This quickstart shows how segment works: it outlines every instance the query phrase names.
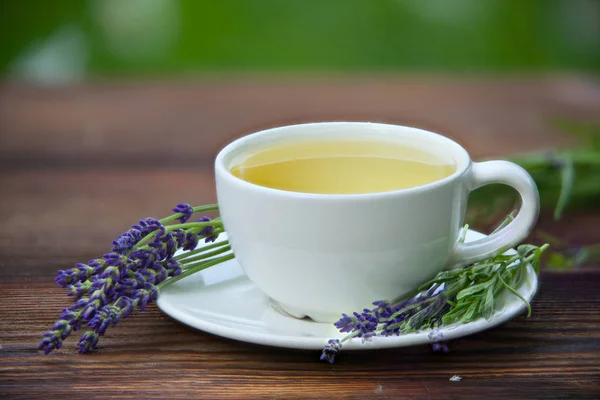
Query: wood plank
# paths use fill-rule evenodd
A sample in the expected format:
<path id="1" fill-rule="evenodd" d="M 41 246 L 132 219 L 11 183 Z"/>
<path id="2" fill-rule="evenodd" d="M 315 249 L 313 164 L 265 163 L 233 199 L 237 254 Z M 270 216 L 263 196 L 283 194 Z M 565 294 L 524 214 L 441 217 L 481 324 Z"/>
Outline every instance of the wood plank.
<path id="1" fill-rule="evenodd" d="M 116 166 L 133 164 L 149 166 L 196 165 L 209 163 L 220 148 L 236 137 L 265 128 L 295 123 L 338 120 L 383 122 L 415 126 L 445 134 L 464 144 L 474 157 L 489 157 L 562 146 L 572 142 L 551 124 L 551 118 L 561 117 L 585 120 L 600 116 L 600 84 L 597 79 L 562 76 L 490 79 L 466 77 L 384 77 L 350 76 L 295 79 L 224 79 L 155 83 L 102 83 L 73 87 L 48 89 L 5 84 L 0 85 L 0 162 L 14 167 L 21 165 L 55 165 L 84 167 L 88 165 Z"/>
<path id="2" fill-rule="evenodd" d="M 362 399 L 377 398 L 477 398 L 477 394 L 515 398 L 594 398 L 600 391 L 600 295 L 597 289 L 600 270 L 575 273 L 543 273 L 540 292 L 533 304 L 534 313 L 530 319 L 522 316 L 498 328 L 454 341 L 448 354 L 434 353 L 426 346 L 363 352 L 345 352 L 333 366 L 318 361 L 319 352 L 286 350 L 242 343 L 193 330 L 178 323 L 163 315 L 154 307 L 129 318 L 110 330 L 96 353 L 79 355 L 75 348 L 76 337 L 70 338 L 62 349 L 48 356 L 40 355 L 35 348 L 42 332 L 50 326 L 60 309 L 70 303 L 63 290 L 47 283 L 0 283 L 0 391 L 13 398 L 52 398 L 67 394 L 73 399 L 86 398 L 90 393 L 115 398 L 265 398 L 313 398 L 317 397 Z M 455 373 L 464 379 L 458 383 L 448 382 Z M 35 310 L 35 316 L 26 310 Z"/>

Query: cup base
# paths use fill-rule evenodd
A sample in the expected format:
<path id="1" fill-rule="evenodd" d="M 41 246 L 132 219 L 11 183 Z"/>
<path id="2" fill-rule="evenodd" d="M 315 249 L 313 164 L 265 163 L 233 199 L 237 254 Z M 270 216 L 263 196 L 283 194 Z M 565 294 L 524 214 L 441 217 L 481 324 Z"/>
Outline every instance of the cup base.
<path id="1" fill-rule="evenodd" d="M 340 319 L 341 316 L 337 314 L 326 313 L 320 312 L 310 312 L 308 313 L 302 312 L 292 307 L 287 306 L 280 303 L 273 299 L 269 298 L 271 306 L 274 310 L 283 315 L 287 317 L 290 317 L 298 319 L 309 319 L 319 323 L 331 323 L 335 322 Z"/>

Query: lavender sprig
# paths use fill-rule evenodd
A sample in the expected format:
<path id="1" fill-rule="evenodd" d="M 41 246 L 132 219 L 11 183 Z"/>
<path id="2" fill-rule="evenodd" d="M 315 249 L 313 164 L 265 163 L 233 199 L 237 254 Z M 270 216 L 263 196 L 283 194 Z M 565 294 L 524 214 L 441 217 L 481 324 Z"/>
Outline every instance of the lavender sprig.
<path id="1" fill-rule="evenodd" d="M 331 339 L 324 348 L 321 359 L 332 363 L 336 355 L 340 353 L 343 343 L 353 338 L 361 338 L 363 342 L 377 336 L 395 336 L 420 331 L 430 331 L 428 337 L 432 342 L 432 351 L 447 353 L 449 349 L 439 328 L 456 322 L 467 323 L 482 317 L 489 320 L 493 315 L 495 308 L 495 300 L 505 292 L 509 292 L 520 298 L 526 304 L 529 317 L 531 310 L 530 303 L 516 291 L 526 277 L 526 269 L 530 263 L 538 273 L 541 254 L 548 248 L 547 244 L 540 247 L 529 245 L 518 246 L 516 255 L 506 255 L 500 254 L 462 268 L 441 272 L 433 279 L 423 284 L 413 292 L 392 301 L 375 301 L 373 309 L 364 309 L 362 313 L 345 314 L 334 324 L 341 333 L 348 333 L 341 339 Z M 506 221 L 502 223 L 498 229 L 506 225 L 513 218 L 510 214 Z M 460 240 L 465 240 L 466 226 Z"/>
<path id="2" fill-rule="evenodd" d="M 55 280 L 60 286 L 65 287 L 69 285 L 84 282 L 93 276 L 102 272 L 106 266 L 106 261 L 103 259 L 96 259 L 88 262 L 88 264 L 77 263 L 74 268 L 65 270 L 59 270 Z"/>
<path id="3" fill-rule="evenodd" d="M 178 218 L 181 223 L 184 223 L 191 218 L 191 217 L 194 212 L 193 208 L 187 203 L 181 203 L 176 206 L 173 210 L 176 213 L 182 213 L 181 217 Z"/>
<path id="4" fill-rule="evenodd" d="M 323 350 L 320 358 L 322 361 L 326 361 L 331 364 L 335 361 L 335 356 L 341 352 L 342 346 L 339 339 L 330 339 L 327 344 Z"/>
<path id="5" fill-rule="evenodd" d="M 75 268 L 59 271 L 55 281 L 67 290 L 67 294 L 75 298 L 75 304 L 63 310 L 58 320 L 44 336 L 39 346 L 46 354 L 61 347 L 65 339 L 86 324 L 89 329 L 80 339 L 78 345 L 80 353 L 88 352 L 97 347 L 99 339 L 111 327 L 137 310 L 143 310 L 158 297 L 159 290 L 182 278 L 232 258 L 231 248 L 226 240 L 195 249 L 202 239 L 207 243 L 214 242 L 223 231 L 220 218 L 212 219 L 203 216 L 194 222 L 188 222 L 194 213 L 217 210 L 217 205 L 195 207 L 182 203 L 174 208 L 175 214 L 161 220 L 150 218 L 144 219 L 113 241 L 111 251 L 99 259 L 92 260 L 85 264 L 76 264 Z M 187 252 L 175 256 L 179 249 Z M 169 224 L 175 221 L 180 223 Z"/>
<path id="6" fill-rule="evenodd" d="M 140 220 L 139 224 L 133 225 L 130 230 L 120 235 L 113 243 L 112 251 L 119 254 L 125 254 L 131 250 L 142 238 L 151 233 L 162 228 L 162 224 L 158 220 L 151 218 Z"/>

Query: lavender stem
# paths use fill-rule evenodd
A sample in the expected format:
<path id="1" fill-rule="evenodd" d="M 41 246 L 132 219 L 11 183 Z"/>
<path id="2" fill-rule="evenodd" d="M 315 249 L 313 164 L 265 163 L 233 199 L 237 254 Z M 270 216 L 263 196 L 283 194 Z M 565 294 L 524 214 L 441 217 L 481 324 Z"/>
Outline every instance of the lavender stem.
<path id="1" fill-rule="evenodd" d="M 193 207 L 193 213 L 208 211 L 218 210 L 218 205 L 216 204 L 210 204 L 212 205 L 207 205 L 203 206 Z M 185 214 L 181 213 L 177 213 L 165 218 L 164 218 L 159 221 L 163 224 L 179 219 Z"/>
<path id="2" fill-rule="evenodd" d="M 224 262 L 230 260 L 234 258 L 234 254 L 230 254 L 214 259 L 208 260 L 202 263 L 196 265 L 186 270 L 182 273 L 167 280 L 156 286 L 159 291 L 169 285 L 181 279 L 210 267 Z"/>
<path id="3" fill-rule="evenodd" d="M 188 251 L 179 255 L 174 257 L 175 260 L 178 261 L 203 252 L 216 248 L 224 246 L 229 244 L 229 241 L 225 240 L 201 247 L 194 250 Z"/>
<path id="4" fill-rule="evenodd" d="M 203 254 L 202 254 L 187 258 L 184 258 L 178 261 L 181 265 L 186 264 L 190 267 L 193 262 L 194 264 L 201 260 L 203 260 L 214 256 L 231 250 L 231 246 L 225 246 L 225 247 Z M 184 269 L 187 267 L 183 267 Z"/>

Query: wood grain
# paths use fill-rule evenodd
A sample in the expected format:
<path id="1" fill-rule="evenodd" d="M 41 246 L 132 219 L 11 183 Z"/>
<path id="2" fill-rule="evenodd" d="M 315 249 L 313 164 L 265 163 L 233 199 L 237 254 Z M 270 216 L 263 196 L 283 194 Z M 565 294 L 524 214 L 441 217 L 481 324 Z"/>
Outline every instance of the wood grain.
<path id="1" fill-rule="evenodd" d="M 56 270 L 104 254 L 112 238 L 141 217 L 165 215 L 176 202 L 209 203 L 215 199 L 211 161 L 215 153 L 230 139 L 255 130 L 282 124 L 323 120 L 368 120 L 414 125 L 439 131 L 460 140 L 475 157 L 501 156 L 527 150 L 546 150 L 572 143 L 548 122 L 553 116 L 588 120 L 600 117 L 600 87 L 597 80 L 570 76 L 506 78 L 395 77 L 311 78 L 290 80 L 233 79 L 131 84 L 99 83 L 67 88 L 38 88 L 0 83 L 0 399 L 90 398 L 326 399 L 470 399 L 493 398 L 530 399 L 600 399 L 600 268 L 593 264 L 563 273 L 544 271 L 532 318 L 521 316 L 498 328 L 452 342 L 450 354 L 435 354 L 426 346 L 387 350 L 343 353 L 333 366 L 318 361 L 319 352 L 278 349 L 238 342 L 196 331 L 177 323 L 152 307 L 110 330 L 96 353 L 81 355 L 75 351 L 76 336 L 68 340 L 64 348 L 46 357 L 36 350 L 37 343 L 69 300 L 52 281 Z M 577 243 L 600 242 L 600 210 L 568 215 L 559 224 L 543 213 L 538 224 L 543 229 Z M 464 378 L 460 383 L 448 381 L 455 374 Z"/>
<path id="2" fill-rule="evenodd" d="M 581 120 L 597 118 L 600 113 L 600 83 L 597 79 L 562 76 L 542 78 L 508 78 L 492 80 L 468 77 L 398 77 L 376 78 L 359 76 L 351 78 L 335 77 L 269 80 L 209 80 L 173 83 L 117 84 L 90 85 L 46 90 L 6 84 L 0 87 L 0 160 L 10 161 L 13 166 L 49 165 L 117 167 L 124 164 L 167 167 L 174 165 L 196 165 L 210 163 L 219 148 L 234 138 L 261 129 L 287 124 L 336 120 L 386 122 L 429 129 L 449 136 L 464 144 L 474 157 L 486 157 L 551 148 L 571 142 L 551 122 L 552 118 L 560 117 Z"/>
<path id="3" fill-rule="evenodd" d="M 569 398 L 594 398 L 600 391 L 600 293 L 597 289 L 600 270 L 564 274 L 546 273 L 541 277 L 541 288 L 533 305 L 534 313 L 530 319 L 521 316 L 499 328 L 454 341 L 448 354 L 432 353 L 427 346 L 364 352 L 345 352 L 333 366 L 318 362 L 318 352 L 285 350 L 241 343 L 192 330 L 164 316 L 154 307 L 131 318 L 109 332 L 96 353 L 79 356 L 75 348 L 76 338 L 71 338 L 62 350 L 44 357 L 35 348 L 40 335 L 52 323 L 56 313 L 69 302 L 62 290 L 47 283 L 3 283 L 0 298 L 0 338 L 3 348 L 0 352 L 0 387 L 14 398 L 54 398 L 68 393 L 82 397 L 87 393 L 124 398 L 132 397 L 197 398 L 313 398 L 321 396 L 358 399 L 369 398 L 478 398 L 485 393 L 486 397 L 565 399 Z M 456 374 L 464 378 L 458 384 L 447 379 Z"/>

